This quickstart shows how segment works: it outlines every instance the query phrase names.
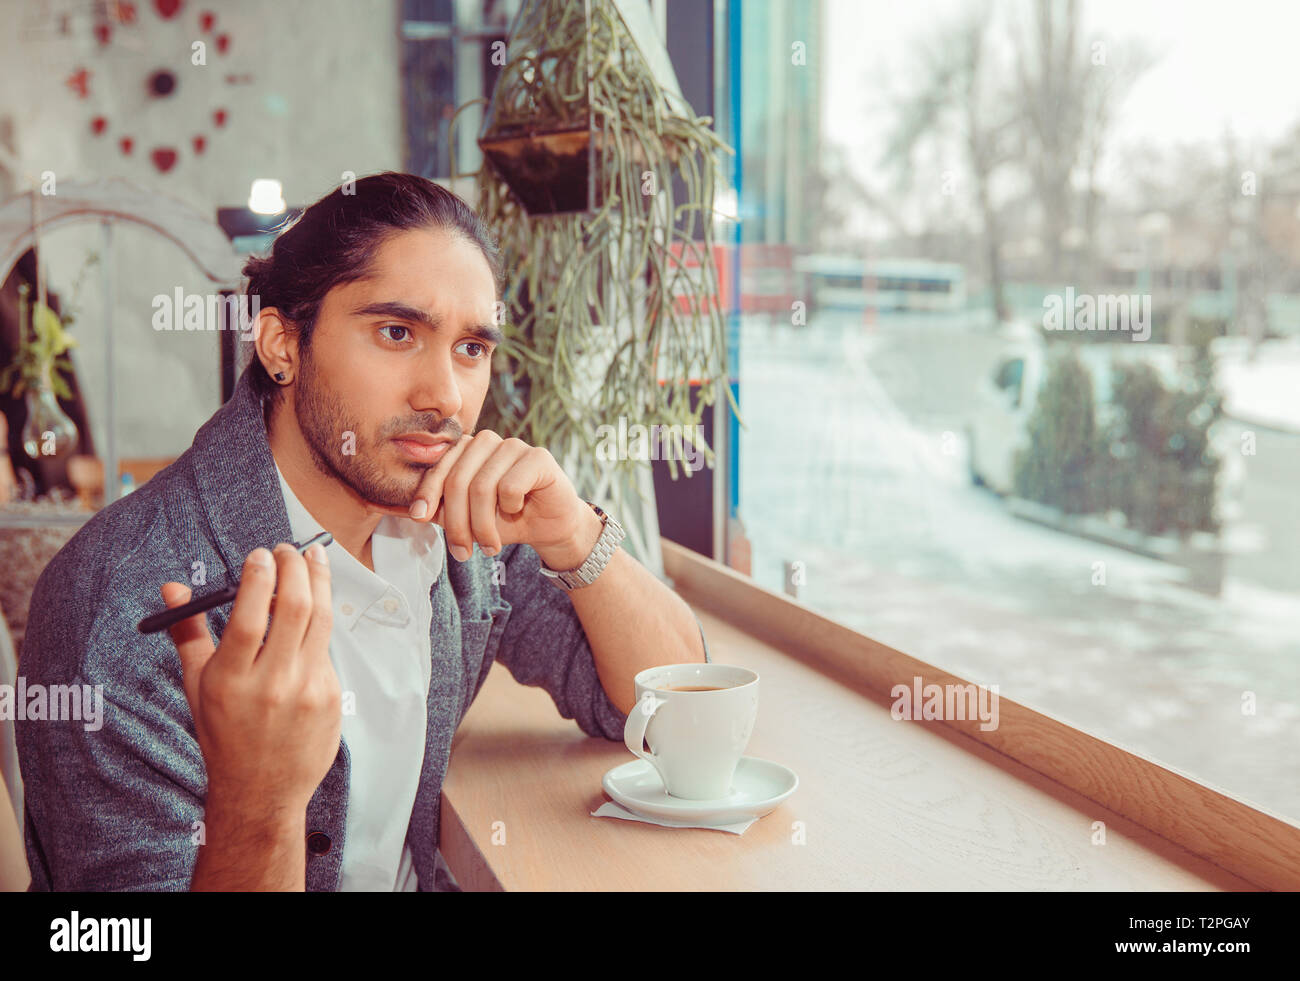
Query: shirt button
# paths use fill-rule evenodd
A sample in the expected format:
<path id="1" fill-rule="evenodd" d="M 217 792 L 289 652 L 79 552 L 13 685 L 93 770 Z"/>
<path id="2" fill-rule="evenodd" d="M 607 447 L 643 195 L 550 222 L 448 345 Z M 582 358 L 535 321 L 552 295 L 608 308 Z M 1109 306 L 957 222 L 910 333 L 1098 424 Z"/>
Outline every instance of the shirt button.
<path id="1" fill-rule="evenodd" d="M 307 846 L 309 851 L 314 855 L 320 856 L 326 854 L 331 848 L 331 839 L 325 833 L 318 831 L 313 831 L 307 837 Z"/>
<path id="2" fill-rule="evenodd" d="M 352 605 L 348 603 L 344 603 L 341 607 L 341 612 L 346 615 L 350 615 L 353 613 L 353 609 Z"/>
<path id="3" fill-rule="evenodd" d="M 387 612 L 391 613 L 396 611 L 399 605 L 398 601 L 390 598 L 384 602 L 384 607 Z"/>

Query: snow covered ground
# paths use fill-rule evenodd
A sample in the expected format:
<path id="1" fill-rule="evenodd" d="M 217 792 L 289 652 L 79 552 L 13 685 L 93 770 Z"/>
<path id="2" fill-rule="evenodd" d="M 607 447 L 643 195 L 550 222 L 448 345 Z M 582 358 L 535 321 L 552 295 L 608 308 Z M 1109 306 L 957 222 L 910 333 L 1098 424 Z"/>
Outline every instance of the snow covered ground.
<path id="1" fill-rule="evenodd" d="M 1224 392 L 1224 413 L 1244 422 L 1300 433 L 1300 339 L 1263 341 L 1252 360 L 1247 343 L 1234 338 L 1216 341 L 1215 349 L 1219 365 L 1218 381 Z"/>
<path id="2" fill-rule="evenodd" d="M 769 589 L 782 589 L 783 560 L 804 561 L 807 579 L 799 599 L 873 637 L 974 681 L 998 685 L 1002 694 L 1278 813 L 1300 821 L 1300 761 L 1295 734 L 1300 717 L 1300 596 L 1229 577 L 1221 596 L 1210 597 L 1183 586 L 1187 573 L 1178 567 L 1015 519 L 996 496 L 969 485 L 960 410 L 989 353 L 978 336 L 908 333 L 898 326 L 871 331 L 849 321 L 814 322 L 801 330 L 759 319 L 744 324 L 740 355 L 742 412 L 740 513 L 753 546 L 754 578 Z M 1271 538 L 1244 526 L 1226 535 L 1240 547 L 1268 548 Z M 1254 715 L 1242 712 L 1253 697 Z"/>

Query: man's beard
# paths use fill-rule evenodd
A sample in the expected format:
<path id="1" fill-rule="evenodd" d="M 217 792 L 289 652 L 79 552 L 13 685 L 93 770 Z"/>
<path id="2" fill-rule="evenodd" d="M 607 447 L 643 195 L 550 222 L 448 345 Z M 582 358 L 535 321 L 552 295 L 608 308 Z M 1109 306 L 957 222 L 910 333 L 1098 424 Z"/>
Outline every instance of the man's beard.
<path id="1" fill-rule="evenodd" d="M 359 422 L 351 417 L 344 402 L 327 389 L 314 369 L 309 355 L 303 355 L 295 394 L 295 416 L 312 457 L 320 472 L 343 483 L 362 499 L 377 506 L 406 508 L 412 503 L 422 477 L 432 467 L 418 464 L 404 464 L 400 475 L 391 475 L 383 469 L 381 462 L 385 441 L 373 445 L 363 436 Z M 348 446 L 355 453 L 344 453 L 344 433 L 355 434 Z M 404 431 L 421 431 L 417 425 Z"/>

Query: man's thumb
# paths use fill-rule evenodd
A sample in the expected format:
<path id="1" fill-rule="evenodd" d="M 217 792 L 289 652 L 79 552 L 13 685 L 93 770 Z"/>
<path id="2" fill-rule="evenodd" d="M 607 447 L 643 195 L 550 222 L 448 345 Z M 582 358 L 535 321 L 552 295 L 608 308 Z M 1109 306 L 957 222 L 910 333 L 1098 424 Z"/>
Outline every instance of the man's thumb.
<path id="1" fill-rule="evenodd" d="M 180 655 L 183 667 L 188 670 L 201 667 L 216 649 L 204 613 L 199 612 L 169 627 L 168 631 Z M 183 605 L 191 600 L 191 590 L 182 583 L 170 582 L 160 586 L 161 596 L 168 609 Z"/>

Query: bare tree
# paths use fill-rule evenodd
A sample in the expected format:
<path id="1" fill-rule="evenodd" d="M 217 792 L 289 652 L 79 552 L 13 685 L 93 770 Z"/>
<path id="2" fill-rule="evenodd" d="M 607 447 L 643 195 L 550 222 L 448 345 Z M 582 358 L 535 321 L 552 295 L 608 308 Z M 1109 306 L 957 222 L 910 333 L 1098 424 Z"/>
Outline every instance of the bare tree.
<path id="1" fill-rule="evenodd" d="M 854 248 L 861 243 L 853 243 L 847 225 L 856 208 L 864 208 L 882 217 L 896 236 L 909 235 L 907 224 L 887 196 L 874 191 L 863 182 L 851 166 L 844 148 L 834 143 L 826 143 L 807 173 L 810 225 L 815 231 L 814 243 L 818 251 L 834 251 Z"/>
<path id="2" fill-rule="evenodd" d="M 986 19 L 977 23 L 968 23 L 963 31 L 964 53 L 958 82 L 965 121 L 965 137 L 968 159 L 975 185 L 978 204 L 983 223 L 987 267 L 995 315 L 998 323 L 1010 319 L 1003 288 L 1003 273 L 1000 254 L 1002 238 L 999 216 L 992 199 L 990 184 L 994 171 L 1007 160 L 1006 137 L 1014 125 L 1014 117 L 1008 116 L 990 122 L 982 102 L 985 92 L 991 88 L 987 78 L 990 73 L 986 68 Z"/>
<path id="3" fill-rule="evenodd" d="M 1077 41 L 1079 29 L 1079 10 L 1077 0 L 1037 0 L 1029 6 L 1029 24 L 1024 32 L 1016 32 L 1016 66 L 1025 144 L 1024 158 L 1042 214 L 1042 234 L 1051 272 L 1060 271 L 1063 237 L 1069 221 L 1070 175 L 1078 158 L 1083 133 L 1082 93 L 1086 81 L 1087 59 L 1082 57 Z"/>
<path id="4" fill-rule="evenodd" d="M 1140 76 L 1156 63 L 1156 57 L 1144 46 L 1131 42 L 1121 45 L 1097 40 L 1091 48 L 1087 71 L 1078 95 L 1081 101 L 1081 127 L 1078 165 L 1085 176 L 1082 207 L 1082 224 L 1084 235 L 1082 254 L 1072 270 L 1072 278 L 1080 282 L 1093 283 L 1098 275 L 1097 238 L 1101 200 L 1101 193 L 1098 183 L 1098 171 L 1109 145 L 1118 108 Z"/>
<path id="5" fill-rule="evenodd" d="M 1083 38 L 1078 0 L 1030 0 L 1026 28 L 1014 32 L 1015 59 L 1022 124 L 1023 156 L 1041 212 L 1041 227 L 1050 275 L 1062 275 L 1065 231 L 1071 226 L 1075 192 L 1070 179 L 1077 168 L 1086 176 L 1083 194 L 1084 264 L 1067 270 L 1074 276 L 1094 274 L 1095 254 L 1092 244 L 1096 232 L 1099 191 L 1096 178 L 1118 107 L 1140 75 L 1154 64 L 1155 59 L 1142 45 L 1131 42 L 1121 46 L 1099 38 Z"/>
<path id="6" fill-rule="evenodd" d="M 959 148 L 963 164 L 974 187 L 974 203 L 980 219 L 983 250 L 995 316 L 999 321 L 1008 319 L 1000 254 L 1002 243 L 1001 225 L 991 186 L 995 173 L 1011 159 L 1010 137 L 1016 124 L 1014 102 L 1004 90 L 999 69 L 990 54 L 990 11 L 987 4 L 972 10 L 955 25 L 913 45 L 916 86 L 895 101 L 894 123 L 886 139 L 880 163 L 893 174 L 896 189 L 911 189 L 917 156 L 922 144 L 950 144 Z"/>

